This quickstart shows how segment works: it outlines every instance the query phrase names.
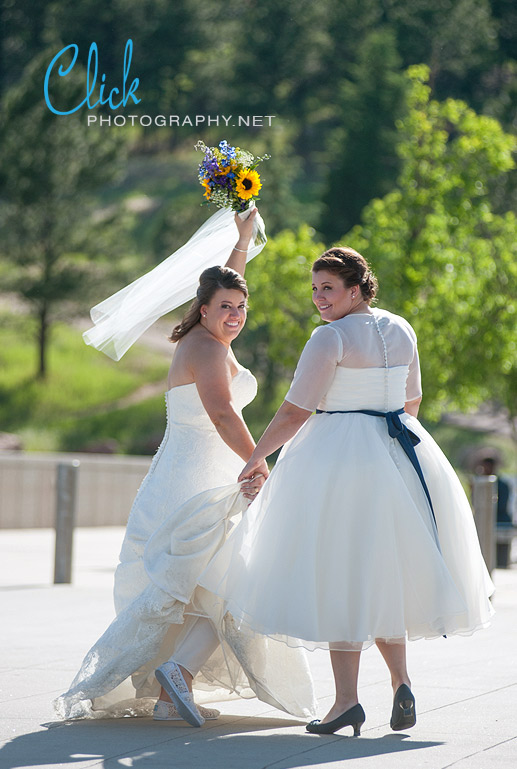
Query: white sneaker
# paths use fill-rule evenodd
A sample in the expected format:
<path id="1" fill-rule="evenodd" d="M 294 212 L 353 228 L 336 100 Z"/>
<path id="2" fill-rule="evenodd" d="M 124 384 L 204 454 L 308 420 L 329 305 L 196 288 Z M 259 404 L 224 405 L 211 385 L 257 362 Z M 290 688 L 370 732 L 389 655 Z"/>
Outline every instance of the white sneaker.
<path id="1" fill-rule="evenodd" d="M 179 714 L 173 703 L 158 699 L 154 707 L 153 714 L 153 720 L 160 721 L 182 721 L 184 720 Z M 206 720 L 216 720 L 220 715 L 220 711 L 216 709 L 208 708 L 198 705 L 197 708 L 201 716 Z"/>
<path id="2" fill-rule="evenodd" d="M 192 696 L 177 664 L 172 661 L 168 661 L 155 670 L 155 675 L 157 680 L 166 692 L 176 707 L 178 714 L 186 721 L 193 726 L 198 727 L 202 726 L 205 721 L 195 704 Z"/>

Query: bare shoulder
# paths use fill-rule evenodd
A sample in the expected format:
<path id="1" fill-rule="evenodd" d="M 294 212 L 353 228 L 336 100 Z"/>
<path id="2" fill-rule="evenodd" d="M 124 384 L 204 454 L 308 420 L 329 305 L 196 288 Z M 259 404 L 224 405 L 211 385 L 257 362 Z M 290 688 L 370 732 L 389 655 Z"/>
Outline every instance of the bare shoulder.
<path id="1" fill-rule="evenodd" d="M 191 368 L 194 372 L 198 372 L 208 368 L 213 372 L 222 370 L 230 367 L 230 356 L 229 351 L 223 344 L 213 337 L 202 328 L 194 328 L 186 335 L 182 341 L 185 346 L 184 350 L 188 357 Z"/>

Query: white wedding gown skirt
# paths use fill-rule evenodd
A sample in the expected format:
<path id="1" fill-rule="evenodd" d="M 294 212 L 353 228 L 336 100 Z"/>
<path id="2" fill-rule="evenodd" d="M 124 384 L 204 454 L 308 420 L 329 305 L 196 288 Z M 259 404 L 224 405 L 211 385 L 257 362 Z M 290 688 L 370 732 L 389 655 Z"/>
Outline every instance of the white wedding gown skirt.
<path id="1" fill-rule="evenodd" d="M 238 632 L 222 601 L 197 586 L 198 578 L 212 556 L 225 541 L 230 528 L 248 507 L 235 481 L 244 463 L 220 438 L 202 405 L 196 386 L 192 384 L 173 388 L 166 393 L 167 427 L 164 438 L 136 497 L 130 514 L 115 581 L 116 618 L 87 654 L 69 690 L 55 701 L 56 712 L 63 718 L 150 715 L 161 688 L 154 677 L 154 669 L 171 656 L 184 628 L 184 620 L 191 615 L 208 616 L 213 622 L 221 644 L 193 680 L 197 699 L 210 697 L 220 699 L 229 692 L 246 697 L 257 696 L 273 706 L 304 718 L 314 714 L 315 702 L 306 656 L 263 637 L 244 636 Z M 256 395 L 256 381 L 249 371 L 243 369 L 233 378 L 232 391 L 235 406 L 241 410 Z"/>
<path id="2" fill-rule="evenodd" d="M 418 476 L 399 443 L 388 435 L 386 419 L 362 414 L 314 414 L 283 449 L 269 479 L 224 547 L 216 554 L 199 581 L 204 587 L 226 600 L 226 606 L 242 632 L 258 632 L 291 645 L 310 648 L 362 649 L 378 638 L 393 642 L 470 633 L 487 625 L 492 612 L 488 598 L 493 588 L 481 554 L 471 510 L 460 482 L 445 456 L 417 419 L 403 413 L 401 420 L 422 440 L 415 448 L 430 492 L 437 521 L 438 547 L 431 511 Z M 407 365 L 388 369 L 338 369 L 325 401 L 326 410 L 386 410 L 384 399 L 389 388 L 388 410 L 399 409 L 404 402 Z"/>

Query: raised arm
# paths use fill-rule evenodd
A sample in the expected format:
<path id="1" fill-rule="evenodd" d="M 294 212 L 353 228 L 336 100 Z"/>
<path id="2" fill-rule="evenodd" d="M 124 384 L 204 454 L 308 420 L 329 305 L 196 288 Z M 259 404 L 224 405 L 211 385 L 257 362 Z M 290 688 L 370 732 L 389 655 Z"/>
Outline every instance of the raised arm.
<path id="1" fill-rule="evenodd" d="M 242 220 L 236 212 L 235 217 L 235 221 L 238 231 L 238 239 L 225 266 L 233 269 L 243 276 L 245 272 L 247 253 L 253 230 L 253 223 L 254 219 L 257 214 L 257 209 L 254 209 L 250 214 L 247 219 Z"/>

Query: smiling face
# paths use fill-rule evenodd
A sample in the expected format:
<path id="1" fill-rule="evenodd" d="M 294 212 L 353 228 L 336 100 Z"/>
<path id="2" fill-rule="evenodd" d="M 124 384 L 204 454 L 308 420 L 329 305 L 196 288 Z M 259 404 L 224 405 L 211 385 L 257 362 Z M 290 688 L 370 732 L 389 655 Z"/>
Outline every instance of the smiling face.
<path id="1" fill-rule="evenodd" d="M 210 302 L 201 306 L 201 323 L 211 333 L 222 342 L 228 345 L 237 337 L 245 323 L 247 315 L 247 304 L 245 295 L 237 289 L 227 289 L 221 288 L 216 290 Z"/>
<path id="2" fill-rule="evenodd" d="M 312 297 L 313 301 L 320 313 L 322 320 L 329 322 L 339 319 L 356 310 L 360 294 L 358 285 L 347 288 L 344 284 L 343 280 L 337 275 L 324 270 L 320 270 L 312 273 Z M 365 304 L 360 297 L 360 303 Z"/>

